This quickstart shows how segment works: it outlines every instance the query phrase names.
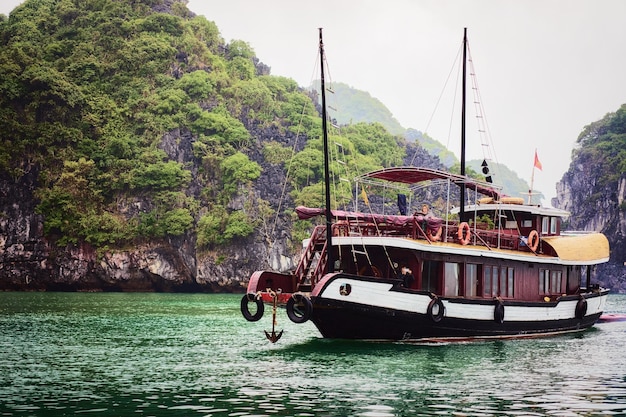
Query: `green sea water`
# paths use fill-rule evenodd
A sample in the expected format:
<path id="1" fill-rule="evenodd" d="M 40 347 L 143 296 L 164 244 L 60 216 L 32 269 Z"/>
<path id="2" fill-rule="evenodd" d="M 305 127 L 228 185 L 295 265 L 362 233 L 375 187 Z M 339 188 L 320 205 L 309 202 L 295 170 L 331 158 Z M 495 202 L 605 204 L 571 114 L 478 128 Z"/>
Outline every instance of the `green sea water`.
<path id="1" fill-rule="evenodd" d="M 580 334 L 529 340 L 492 341 L 455 344 L 414 345 L 322 339 L 312 323 L 293 324 L 280 309 L 276 328 L 285 332 L 276 345 L 268 342 L 262 331 L 272 329 L 270 308 L 261 321 L 252 324 L 244 320 L 239 311 L 239 295 L 105 293 L 0 293 L 0 416 L 418 416 L 626 416 L 626 322 L 602 323 Z M 626 295 L 610 295 L 607 311 L 626 314 Z"/>

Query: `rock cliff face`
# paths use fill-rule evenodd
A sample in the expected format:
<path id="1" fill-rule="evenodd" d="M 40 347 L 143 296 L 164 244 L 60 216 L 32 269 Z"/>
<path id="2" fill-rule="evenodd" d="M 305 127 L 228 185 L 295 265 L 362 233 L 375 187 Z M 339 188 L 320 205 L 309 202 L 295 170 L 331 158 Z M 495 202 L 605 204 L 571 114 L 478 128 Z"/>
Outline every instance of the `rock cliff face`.
<path id="1" fill-rule="evenodd" d="M 566 229 L 572 230 L 595 231 L 605 233 L 611 245 L 610 261 L 606 264 L 597 266 L 595 272 L 595 279 L 604 286 L 610 288 L 615 292 L 626 292 L 626 202 L 626 174 L 622 173 L 616 181 L 604 181 L 604 173 L 595 166 L 596 162 L 588 154 L 579 157 L 572 161 L 569 169 L 557 184 L 557 197 L 552 200 L 552 206 L 570 211 L 571 215 L 566 225 Z"/>
<path id="2" fill-rule="evenodd" d="M 44 236 L 43 217 L 35 212 L 38 201 L 34 193 L 39 172 L 34 166 L 18 179 L 0 173 L 0 280 L 0 290 L 119 291 L 178 291 L 243 292 L 252 271 L 262 268 L 286 271 L 294 268 L 296 256 L 290 249 L 290 219 L 279 218 L 276 237 L 269 243 L 262 233 L 255 233 L 252 238 L 238 241 L 218 252 L 200 253 L 196 252 L 196 236 L 189 233 L 177 238 L 139 243 L 135 246 L 98 251 L 87 243 L 60 247 Z M 263 163 L 260 150 L 264 140 L 279 140 L 292 147 L 294 138 L 290 135 L 258 129 L 254 126 L 248 126 L 258 143 L 251 150 L 251 157 L 263 165 L 263 172 L 251 191 L 277 207 L 284 175 L 282 167 Z M 187 132 L 176 130 L 165 134 L 160 145 L 170 159 L 190 165 L 194 179 L 197 169 L 192 150 L 193 136 Z M 147 202 L 138 200 L 119 202 L 119 212 L 126 213 L 141 209 Z M 242 194 L 231 201 L 232 209 L 241 209 L 249 190 L 242 190 Z M 187 191 L 189 195 L 198 195 L 202 188 L 193 180 Z"/>
<path id="3" fill-rule="evenodd" d="M 198 288 L 195 278 L 195 257 L 190 248 L 189 242 L 185 240 L 144 244 L 125 250 L 107 251 L 99 253 L 87 243 L 59 248 L 43 235 L 43 218 L 34 212 L 37 201 L 33 194 L 37 173 L 33 170 L 15 182 L 3 176 L 0 180 L 0 209 L 3 215 L 0 221 L 0 290 L 83 290 L 87 291 L 108 290 L 142 291 L 151 290 L 194 290 Z"/>
<path id="4" fill-rule="evenodd" d="M 260 230 L 247 239 L 242 239 L 225 248 L 212 252 L 196 252 L 196 235 L 189 233 L 176 238 L 139 243 L 131 247 L 97 250 L 87 243 L 62 247 L 44 235 L 43 217 L 35 212 L 38 201 L 34 193 L 39 172 L 34 168 L 17 180 L 4 175 L 0 179 L 0 290 L 65 291 L 155 291 L 244 292 L 251 273 L 259 269 L 286 271 L 295 269 L 299 254 L 299 243 L 291 241 L 291 219 L 286 216 L 279 217 L 272 236 Z M 261 151 L 263 142 L 271 140 L 280 142 L 287 147 L 294 147 L 295 138 L 293 134 L 247 125 L 256 142 L 249 150 L 249 157 L 262 165 L 263 171 L 251 190 L 244 190 L 230 202 L 229 209 L 241 209 L 251 193 L 266 200 L 277 210 L 280 201 L 285 174 L 284 167 L 265 163 Z M 163 136 L 160 147 L 171 159 L 189 166 L 195 179 L 197 163 L 194 159 L 192 148 L 194 138 L 187 132 L 176 130 Z M 426 166 L 441 167 L 438 160 L 413 143 L 407 145 L 407 155 L 416 156 L 414 163 Z M 137 197 L 131 201 L 120 201 L 117 206 L 120 213 L 132 214 L 149 203 Z M 187 191 L 191 196 L 201 193 L 201 187 L 193 179 Z M 288 196 L 282 203 L 283 207 L 294 207 Z"/>
<path id="5" fill-rule="evenodd" d="M 24 175 L 17 179 L 2 173 L 0 180 L 0 290 L 139 291 L 178 291 L 243 292 L 253 271 L 266 268 L 286 272 L 295 268 L 299 253 L 294 253 L 291 238 L 291 220 L 285 217 L 279 218 L 275 235 L 270 239 L 260 231 L 219 251 L 197 253 L 195 235 L 189 234 L 165 240 L 145 242 L 129 247 L 98 251 L 87 243 L 60 247 L 43 234 L 43 217 L 36 213 L 37 200 L 34 191 L 37 185 L 38 168 L 24 167 Z M 551 202 L 554 206 L 572 212 L 565 229 L 603 232 L 611 243 L 611 258 L 609 263 L 596 267 L 595 277 L 600 283 L 616 292 L 626 292 L 626 173 L 614 181 L 603 180 L 602 173 L 594 168 L 595 161 L 583 154 L 572 162 L 568 171 L 557 185 L 557 197 Z M 249 192 L 268 201 L 277 209 L 285 174 L 283 167 L 265 163 L 261 154 L 262 143 L 270 139 L 292 147 L 295 139 L 287 134 L 247 125 L 257 143 L 250 148 L 249 157 L 262 165 L 263 171 L 252 190 L 243 190 L 230 204 L 232 209 L 242 209 Z M 176 130 L 163 136 L 160 146 L 171 159 L 191 167 L 193 176 L 196 163 L 192 150 L 194 138 L 187 132 Z M 416 164 L 426 166 L 438 166 L 437 160 L 415 145 L 409 143 L 406 154 L 418 156 Z M 136 200 L 131 202 L 120 202 L 120 212 L 139 210 L 145 202 Z M 190 195 L 198 195 L 202 188 L 193 180 L 187 191 Z M 293 207 L 292 201 L 282 202 Z"/>
<path id="6" fill-rule="evenodd" d="M 286 171 L 279 150 L 266 162 L 263 150 L 269 140 L 299 153 L 304 147 L 308 136 L 319 136 L 315 112 L 295 83 L 281 77 L 269 80 L 270 68 L 259 61 L 251 47 L 242 41 L 224 42 L 215 23 L 195 16 L 186 7 L 187 0 L 153 0 L 145 1 L 54 2 L 26 1 L 0 27 L 0 43 L 4 54 L 0 90 L 0 290 L 243 291 L 252 272 L 258 269 L 293 270 L 301 243 L 293 241 L 290 190 L 284 188 Z M 227 178 L 230 171 L 220 164 L 240 152 L 245 153 L 254 173 L 240 173 L 244 178 Z M 436 167 L 438 162 L 421 149 L 415 164 Z M 388 147 L 377 149 L 375 160 L 385 160 Z M 226 238 L 219 239 L 209 235 L 212 230 L 222 230 Z M 229 218 L 230 213 L 245 214 L 245 221 Z M 269 219 L 258 219 L 272 210 L 280 214 Z M 202 247 L 212 247 L 199 252 L 196 233 L 200 233 Z M 296 143 L 295 124 L 299 124 L 300 141 Z M 394 148 L 388 161 L 398 161 Z M 386 138 L 389 146 L 402 145 Z"/>

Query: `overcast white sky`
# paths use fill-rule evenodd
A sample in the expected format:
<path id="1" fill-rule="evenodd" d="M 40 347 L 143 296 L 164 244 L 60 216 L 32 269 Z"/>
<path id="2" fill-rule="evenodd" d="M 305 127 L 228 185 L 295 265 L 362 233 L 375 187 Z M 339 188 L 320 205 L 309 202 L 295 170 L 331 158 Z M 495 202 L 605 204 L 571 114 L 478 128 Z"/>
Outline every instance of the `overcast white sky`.
<path id="1" fill-rule="evenodd" d="M 549 198 L 555 196 L 555 185 L 568 168 L 572 149 L 584 126 L 619 108 L 626 100 L 626 1 L 620 0 L 374 0 L 321 0 L 308 2 L 288 0 L 189 0 L 188 9 L 215 22 L 225 40 L 241 39 L 249 43 L 261 61 L 270 66 L 273 74 L 293 78 L 304 87 L 319 75 L 316 71 L 318 28 L 323 26 L 326 55 L 332 79 L 366 91 L 386 105 L 402 125 L 424 131 L 459 155 L 458 126 L 450 126 L 451 108 L 439 108 L 432 122 L 428 124 L 461 43 L 464 26 L 468 28 L 468 38 L 486 118 L 493 143 L 489 156 L 507 165 L 530 183 L 535 147 L 543 166 L 543 171 L 535 171 L 535 187 Z M 483 149 L 476 135 L 477 126 L 473 111 L 468 113 L 468 158 L 483 158 Z M 1 0 L 0 13 L 9 14 L 20 0 Z M 468 106 L 473 107 L 473 98 L 468 98 Z"/>

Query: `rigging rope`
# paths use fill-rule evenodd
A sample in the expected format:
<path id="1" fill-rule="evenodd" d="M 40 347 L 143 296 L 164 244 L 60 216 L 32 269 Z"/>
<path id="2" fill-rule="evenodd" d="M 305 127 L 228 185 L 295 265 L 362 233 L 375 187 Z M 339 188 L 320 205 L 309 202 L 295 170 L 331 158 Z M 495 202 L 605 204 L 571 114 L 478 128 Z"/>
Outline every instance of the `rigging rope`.
<path id="1" fill-rule="evenodd" d="M 331 147 L 331 160 L 334 160 L 338 166 L 342 166 L 345 173 L 345 181 L 351 184 L 348 178 L 354 178 L 359 173 L 350 173 L 350 166 L 357 166 L 354 164 L 350 164 L 348 160 L 348 156 L 345 152 L 345 148 L 342 143 L 335 142 L 336 147 Z M 331 170 L 333 192 L 333 202 L 336 207 L 342 207 L 345 212 L 350 212 L 348 204 L 353 193 L 350 193 L 349 199 L 339 195 L 342 188 L 336 184 L 341 184 L 342 179 L 341 174 L 337 177 L 337 170 Z M 368 266 L 372 268 L 373 264 L 370 255 L 364 243 L 362 244 L 363 252 L 357 250 L 351 241 L 351 249 L 353 261 L 357 271 L 359 270 L 358 260 L 356 256 L 358 252 L 365 255 Z M 388 262 L 394 270 L 394 274 L 398 274 L 388 252 L 386 245 L 382 245 L 387 258 Z M 362 239 L 364 233 L 361 223 L 357 221 L 357 232 Z M 331 123 L 331 125 L 338 133 L 341 138 L 341 128 Z M 380 235 L 380 229 L 377 222 L 374 219 L 374 224 L 377 234 Z M 339 261 L 342 262 L 342 251 L 339 251 Z M 332 93 L 331 97 L 335 97 L 332 88 L 326 90 Z M 350 222 L 348 219 L 348 232 L 350 232 Z M 371 205 L 367 205 L 367 206 L 372 214 Z M 358 201 L 357 191 L 354 196 Z M 339 106 L 335 106 L 334 109 L 336 112 Z M 328 85 L 332 86 L 332 78 Z M 332 122 L 332 117 L 328 116 Z M 341 197 L 341 201 L 337 200 Z"/>
<path id="2" fill-rule="evenodd" d="M 474 99 L 474 103 L 476 114 L 477 127 L 481 141 L 483 152 L 483 159 L 488 160 L 492 160 L 496 162 L 496 171 L 498 166 L 498 161 L 495 152 L 495 148 L 488 123 L 484 106 L 482 100 L 473 60 L 471 56 L 471 51 L 468 43 L 468 62 L 470 65 L 470 77 Z"/>
<path id="3" fill-rule="evenodd" d="M 269 243 L 272 247 L 277 239 L 276 230 L 281 211 L 282 206 L 287 190 L 287 185 L 292 172 L 293 157 L 295 156 L 298 143 L 301 136 L 307 103 L 304 103 L 302 109 L 290 160 L 282 187 L 279 203 L 274 220 L 274 224 L 269 235 L 275 239 Z M 349 211 L 347 205 L 352 197 L 346 198 L 339 195 L 341 188 L 336 185 L 342 180 L 341 176 L 337 180 L 337 170 L 331 170 L 332 182 L 331 180 L 333 203 L 335 207 L 343 207 L 344 211 Z M 346 178 L 350 178 L 350 166 L 356 164 L 350 164 L 344 147 L 340 144 L 334 148 L 329 148 L 331 158 L 334 153 L 334 159 L 338 165 L 343 165 L 344 167 Z M 386 245 L 382 245 L 388 262 L 396 275 L 397 273 L 397 265 L 392 261 L 387 249 Z M 360 246 L 362 246 L 368 265 L 373 266 L 369 253 L 364 243 Z M 353 260 L 358 271 L 356 254 L 361 252 L 356 250 L 354 243 L 351 243 L 351 249 L 353 256 Z M 319 62 L 316 58 L 311 85 L 319 69 Z M 364 231 L 360 222 L 357 222 L 357 232 L 363 239 Z M 381 232 L 378 222 L 374 220 L 374 225 L 376 230 L 376 234 L 380 236 Z M 327 74 L 330 74 L 325 56 L 324 61 L 320 64 L 326 66 L 324 68 Z M 341 129 L 332 123 L 330 125 L 335 128 L 341 138 Z M 328 85 L 332 87 L 332 79 L 329 75 Z M 371 215 L 373 213 L 371 205 L 367 205 Z M 355 192 L 355 197 L 358 207 L 358 197 Z M 339 250 L 339 259 L 340 263 L 342 254 Z M 331 88 L 326 90 L 334 94 Z M 339 163 L 341 154 L 343 163 Z M 353 174 L 352 178 L 356 177 L 357 174 Z M 339 220 L 335 217 L 335 223 Z M 332 106 L 327 105 L 327 109 Z M 350 232 L 350 224 L 348 230 Z"/>
<path id="4" fill-rule="evenodd" d="M 307 102 L 304 102 L 302 108 L 296 132 L 296 136 L 292 147 L 292 151 L 284 181 L 281 188 L 281 193 L 272 228 L 269 234 L 270 240 L 270 248 L 274 246 L 277 238 L 275 234 L 280 215 L 283 202 L 286 194 L 286 190 L 290 175 L 293 161 L 300 137 L 303 126 L 303 122 L 307 105 Z M 318 70 L 318 64 L 317 51 L 316 53 L 311 78 L 312 80 Z M 268 257 L 271 256 L 268 250 Z M 270 265 L 269 258 L 268 260 L 267 260 Z"/>
<path id="5" fill-rule="evenodd" d="M 444 83 L 444 85 L 438 98 L 435 105 L 424 131 L 424 135 L 427 135 L 431 124 L 441 102 L 441 100 L 447 88 L 448 83 L 459 61 L 462 54 L 462 45 L 460 45 L 459 49 Z M 410 165 L 414 165 L 413 164 L 417 155 L 417 149 L 411 160 Z M 457 75 L 457 85 L 458 83 L 458 73 Z M 456 100 L 452 101 L 456 103 Z M 456 92 L 455 95 L 456 98 Z"/>
<path id="6" fill-rule="evenodd" d="M 494 161 L 495 165 L 489 167 L 490 171 L 489 175 L 496 177 L 498 180 L 498 175 L 499 164 L 496 156 L 490 128 L 488 123 L 484 106 L 482 100 L 470 47 L 468 42 L 467 47 L 467 56 L 469 67 L 469 79 L 472 92 L 477 126 L 477 130 L 480 140 L 482 157 L 486 161 Z M 450 119 L 448 123 L 448 131 L 446 143 L 446 148 L 450 150 L 450 143 L 452 136 L 453 120 L 457 112 L 455 110 L 460 82 L 462 64 L 461 59 L 463 48 L 463 44 L 461 44 L 458 50 L 441 92 L 438 98 L 433 111 L 428 121 L 424 134 L 426 136 L 436 113 L 441 103 L 444 93 L 447 89 L 455 69 L 457 74 L 452 103 L 452 109 Z M 417 150 L 416 150 L 409 165 L 413 165 L 417 156 Z"/>

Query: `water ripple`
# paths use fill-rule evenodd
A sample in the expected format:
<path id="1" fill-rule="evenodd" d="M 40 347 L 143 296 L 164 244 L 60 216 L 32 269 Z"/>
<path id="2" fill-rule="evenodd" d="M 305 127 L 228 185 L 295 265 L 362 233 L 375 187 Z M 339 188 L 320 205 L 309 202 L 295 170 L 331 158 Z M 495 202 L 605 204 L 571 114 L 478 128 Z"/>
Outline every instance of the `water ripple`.
<path id="1" fill-rule="evenodd" d="M 39 416 L 84 414 L 114 416 L 143 414 L 154 416 L 375 416 L 593 416 L 626 415 L 626 359 L 621 351 L 626 341 L 626 323 L 604 323 L 583 334 L 533 340 L 430 345 L 323 340 L 311 324 L 297 325 L 280 316 L 278 326 L 286 332 L 276 346 L 268 343 L 262 332 L 272 326 L 266 318 L 256 323 L 247 323 L 238 312 L 239 297 L 229 295 L 0 293 L 0 414 L 10 416 Z M 626 312 L 626 296 L 609 296 L 611 311 Z"/>

